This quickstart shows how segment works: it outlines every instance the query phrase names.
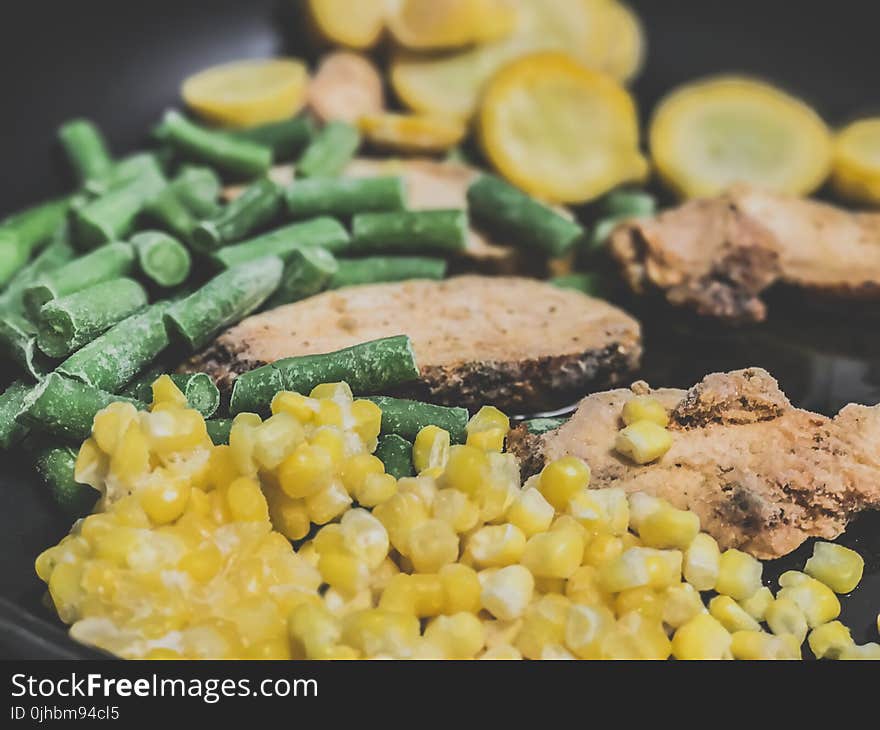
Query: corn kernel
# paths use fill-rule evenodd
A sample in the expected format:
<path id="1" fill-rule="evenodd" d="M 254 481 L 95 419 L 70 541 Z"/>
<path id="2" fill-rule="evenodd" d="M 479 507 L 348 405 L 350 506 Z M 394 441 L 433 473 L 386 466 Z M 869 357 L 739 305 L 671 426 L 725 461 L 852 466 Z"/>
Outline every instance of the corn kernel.
<path id="1" fill-rule="evenodd" d="M 630 612 L 620 617 L 617 621 L 615 627 L 602 638 L 601 647 L 603 655 L 608 658 L 619 659 L 662 660 L 668 659 L 671 652 L 671 644 L 659 619 L 641 612 Z"/>
<path id="2" fill-rule="evenodd" d="M 148 414 L 142 414 L 146 434 L 154 451 L 161 454 L 185 451 L 207 443 L 208 439 L 205 423 L 201 414 L 194 410 L 187 409 L 168 411 L 155 411 Z"/>
<path id="3" fill-rule="evenodd" d="M 472 446 L 464 445 L 457 445 L 450 448 L 447 462 L 440 480 L 442 487 L 456 489 L 472 498 L 489 475 L 489 459 L 487 453 Z"/>
<path id="4" fill-rule="evenodd" d="M 344 644 L 351 646 L 367 657 L 387 656 L 396 657 L 408 657 L 420 638 L 420 625 L 416 616 L 377 609 L 367 609 L 346 616 L 343 620 L 342 640 Z"/>
<path id="5" fill-rule="evenodd" d="M 337 618 L 332 615 L 323 605 L 301 604 L 291 611 L 287 620 L 287 628 L 290 641 L 291 659 L 314 659 L 323 650 L 336 645 L 341 636 L 341 626 Z"/>
<path id="6" fill-rule="evenodd" d="M 759 622 L 763 622 L 766 614 L 767 609 L 774 599 L 772 592 L 765 586 L 763 586 L 747 599 L 739 601 L 741 607 L 754 619 Z"/>
<path id="7" fill-rule="evenodd" d="M 187 573 L 197 582 L 204 583 L 213 578 L 221 569 L 223 562 L 223 556 L 217 547 L 213 543 L 205 542 L 196 549 L 185 554 L 178 564 L 178 568 Z"/>
<path id="8" fill-rule="evenodd" d="M 304 501 L 291 498 L 281 491 L 274 491 L 269 502 L 269 512 L 273 526 L 286 537 L 291 540 L 299 540 L 306 536 L 310 529 L 311 521 Z"/>
<path id="9" fill-rule="evenodd" d="M 853 645 L 845 647 L 840 654 L 839 659 L 844 660 L 880 660 L 880 644 L 873 642 L 862 645 Z"/>
<path id="10" fill-rule="evenodd" d="M 472 533 L 468 539 L 466 546 L 467 553 L 473 561 L 475 565 L 482 568 L 506 566 L 519 562 L 526 548 L 526 537 L 518 527 L 510 524 L 504 524 L 495 526 L 485 526 Z"/>
<path id="11" fill-rule="evenodd" d="M 119 439 L 114 452 L 110 458 L 109 467 L 110 473 L 123 484 L 129 487 L 134 486 L 135 482 L 149 470 L 150 462 L 150 450 L 149 445 L 137 422 L 132 419 Z"/>
<path id="12" fill-rule="evenodd" d="M 474 658 L 483 648 L 485 644 L 485 633 L 482 624 L 476 616 L 470 613 L 462 612 L 447 616 L 439 616 L 430 621 L 425 630 L 424 637 L 442 648 L 445 657 L 451 659 L 467 659 Z"/>
<path id="13" fill-rule="evenodd" d="M 321 554 L 318 564 L 318 568 L 324 581 L 347 597 L 351 597 L 368 587 L 370 578 L 368 565 L 360 558 L 349 554 L 330 552 Z"/>
<path id="14" fill-rule="evenodd" d="M 139 494 L 141 505 L 146 513 L 154 523 L 159 525 L 170 524 L 179 518 L 185 511 L 191 490 L 190 486 L 179 479 L 169 479 L 156 483 L 142 489 Z"/>
<path id="15" fill-rule="evenodd" d="M 357 556 L 365 561 L 370 570 L 375 570 L 381 565 L 387 556 L 390 548 L 388 534 L 383 524 L 369 512 L 363 509 L 350 509 L 343 515 L 340 524 L 343 546 L 351 554 Z"/>
<path id="16" fill-rule="evenodd" d="M 851 634 L 849 629 L 839 621 L 832 621 L 814 628 L 809 634 L 808 641 L 811 650 L 817 659 L 838 659 L 844 649 L 854 644 Z"/>
<path id="17" fill-rule="evenodd" d="M 753 618 L 737 603 L 731 597 L 724 595 L 718 595 L 711 599 L 709 606 L 709 612 L 715 618 L 731 633 L 742 631 L 760 631 L 760 624 Z"/>
<path id="18" fill-rule="evenodd" d="M 345 421 L 345 414 L 342 406 L 338 402 L 327 399 L 320 399 L 318 402 L 318 407 L 314 418 L 314 422 L 317 426 L 321 426 L 337 428 L 342 428 Z"/>
<path id="19" fill-rule="evenodd" d="M 679 583 L 668 587 L 663 593 L 662 612 L 661 616 L 663 623 L 675 629 L 688 622 L 697 615 L 706 611 L 699 593 L 690 583 Z"/>
<path id="20" fill-rule="evenodd" d="M 459 541 L 458 536 L 448 523 L 435 519 L 429 519 L 421 524 L 412 531 L 409 540 L 409 556 L 413 563 L 414 568 L 419 572 L 429 573 L 438 571 L 443 566 L 452 563 L 457 559 L 459 551 Z"/>
<path id="21" fill-rule="evenodd" d="M 576 605 L 571 606 L 567 616 L 565 630 L 565 646 L 577 656 L 582 659 L 597 659 L 602 658 L 601 639 L 615 624 L 615 617 L 608 608 L 602 605 Z"/>
<path id="22" fill-rule="evenodd" d="M 152 394 L 152 405 L 154 408 L 159 405 L 168 406 L 175 408 L 183 409 L 187 407 L 187 401 L 186 397 L 175 384 L 168 374 L 161 376 L 154 381 L 151 386 Z"/>
<path id="23" fill-rule="evenodd" d="M 270 408 L 273 415 L 280 413 L 287 413 L 295 418 L 302 424 L 307 424 L 313 420 L 318 409 L 318 403 L 313 399 L 294 392 L 286 391 L 279 391 L 273 398 L 271 402 Z"/>
<path id="24" fill-rule="evenodd" d="M 575 603 L 589 605 L 601 605 L 605 599 L 605 594 L 600 587 L 598 570 L 594 567 L 589 565 L 584 565 L 575 570 L 566 582 L 565 595 Z"/>
<path id="25" fill-rule="evenodd" d="M 92 437 L 99 448 L 108 455 L 112 455 L 116 449 L 120 436 L 126 432 L 130 423 L 136 420 L 138 416 L 137 409 L 130 403 L 121 401 L 111 403 L 94 416 L 92 431 Z"/>
<path id="26" fill-rule="evenodd" d="M 102 483 L 109 464 L 108 458 L 99 448 L 94 438 L 88 438 L 83 443 L 78 452 L 74 469 L 74 477 L 77 482 L 84 484 L 98 485 Z"/>
<path id="27" fill-rule="evenodd" d="M 428 519 L 428 511 L 424 504 L 416 495 L 398 493 L 374 508 L 373 515 L 386 527 L 391 543 L 395 549 L 403 555 L 409 555 L 409 541 L 410 535 L 414 528 Z"/>
<path id="28" fill-rule="evenodd" d="M 534 580 L 531 573 L 524 567 L 519 565 L 510 565 L 493 571 L 484 577 L 481 573 L 481 601 L 482 607 L 498 619 L 505 620 L 513 620 L 523 615 L 532 598 L 534 590 Z"/>
<path id="29" fill-rule="evenodd" d="M 812 578 L 808 578 L 804 582 L 783 587 L 777 594 L 777 599 L 791 599 L 802 611 L 810 627 L 814 628 L 835 619 L 839 616 L 841 608 L 840 603 L 836 595 L 827 585 Z"/>
<path id="30" fill-rule="evenodd" d="M 307 443 L 301 443 L 294 450 L 280 465 L 278 469 L 278 479 L 281 487 L 287 495 L 293 498 L 307 498 L 317 494 L 329 487 L 333 477 L 333 463 L 330 453 L 324 448 Z"/>
<path id="31" fill-rule="evenodd" d="M 353 494 L 353 495 L 360 505 L 367 507 L 374 507 L 389 499 L 397 493 L 398 489 L 398 482 L 392 475 L 384 473 L 380 474 L 373 473 L 366 476 L 362 484 Z"/>
<path id="32" fill-rule="evenodd" d="M 599 573 L 601 586 L 605 591 L 615 593 L 629 589 L 651 585 L 651 569 L 649 565 L 650 554 L 647 548 L 630 548 L 615 558 L 602 565 Z"/>
<path id="33" fill-rule="evenodd" d="M 622 409 L 622 417 L 623 421 L 627 426 L 639 421 L 647 421 L 652 422 L 662 427 L 666 427 L 669 422 L 669 416 L 667 410 L 656 398 L 645 395 L 637 395 L 629 399 L 624 405 Z"/>
<path id="34" fill-rule="evenodd" d="M 534 576 L 544 578 L 569 578 L 581 564 L 584 551 L 584 542 L 582 537 L 577 531 L 566 529 L 560 529 L 534 535 L 527 541 L 521 557 L 522 564 L 530 570 Z"/>
<path id="35" fill-rule="evenodd" d="M 672 436 L 668 430 L 654 422 L 645 420 L 633 422 L 618 432 L 615 442 L 615 450 L 619 453 L 628 457 L 638 464 L 647 464 L 660 458 L 672 447 Z"/>
<path id="36" fill-rule="evenodd" d="M 807 620 L 802 611 L 793 600 L 785 598 L 776 598 L 766 610 L 765 615 L 765 620 L 771 631 L 778 636 L 788 634 L 795 637 L 799 646 L 805 640 L 808 630 Z"/>
<path id="37" fill-rule="evenodd" d="M 243 475 L 251 475 L 257 472 L 257 466 L 253 457 L 256 429 L 262 422 L 258 415 L 247 413 L 241 413 L 234 418 L 229 437 L 229 448 L 238 472 Z"/>
<path id="38" fill-rule="evenodd" d="M 560 595 L 551 594 L 543 596 L 529 606 L 525 612 L 523 624 L 515 640 L 515 646 L 526 659 L 537 659 L 541 658 L 544 648 L 549 645 L 560 645 L 564 642 L 566 625 L 571 602 L 568 598 Z"/>
<path id="39" fill-rule="evenodd" d="M 256 428 L 255 441 L 252 454 L 259 468 L 274 469 L 282 462 L 305 437 L 303 429 L 299 421 L 288 413 L 280 413 L 270 417 Z"/>
<path id="40" fill-rule="evenodd" d="M 619 592 L 614 601 L 614 610 L 616 615 L 620 617 L 632 612 L 639 612 L 655 619 L 661 619 L 664 611 L 664 595 L 647 586 L 629 589 Z"/>
<path id="41" fill-rule="evenodd" d="M 481 587 L 476 571 L 467 566 L 459 564 L 450 564 L 442 567 L 438 575 L 443 587 L 444 597 L 443 614 L 454 614 L 464 612 L 477 614 L 480 609 L 480 601 Z"/>
<path id="42" fill-rule="evenodd" d="M 705 591 L 714 589 L 718 578 L 721 562 L 721 553 L 714 538 L 708 534 L 700 533 L 694 537 L 685 550 L 683 568 L 684 579 L 698 590 Z"/>
<path id="43" fill-rule="evenodd" d="M 629 508 L 630 516 L 629 520 L 631 528 L 638 532 L 646 518 L 655 511 L 670 504 L 664 500 L 642 492 L 635 492 L 628 495 Z"/>
<path id="44" fill-rule="evenodd" d="M 345 512 L 352 502 L 350 497 L 340 483 L 334 482 L 324 489 L 304 499 L 305 504 L 310 520 L 316 524 L 321 525 L 328 523 Z"/>
<path id="45" fill-rule="evenodd" d="M 501 644 L 488 649 L 481 654 L 479 658 L 485 660 L 522 660 L 522 654 L 516 648 L 509 644 Z"/>
<path id="46" fill-rule="evenodd" d="M 814 546 L 813 553 L 806 563 L 805 572 L 826 585 L 838 594 L 845 594 L 854 590 L 862 578 L 864 567 L 864 559 L 856 552 L 843 546 L 827 542 L 817 542 Z"/>
<path id="47" fill-rule="evenodd" d="M 753 595 L 761 586 L 761 579 L 763 567 L 760 561 L 748 554 L 735 549 L 729 549 L 720 555 L 718 576 L 714 588 L 718 593 L 727 595 L 736 600 L 743 600 Z"/>
<path id="48" fill-rule="evenodd" d="M 720 622 L 711 615 L 704 613 L 696 616 L 676 630 L 672 640 L 672 654 L 678 660 L 728 659 L 732 657 L 731 647 L 732 637 Z"/>
<path id="49" fill-rule="evenodd" d="M 538 489 L 531 488 L 522 490 L 517 496 L 507 511 L 506 516 L 507 521 L 516 526 L 528 537 L 546 531 L 551 525 L 554 515 L 554 508 L 544 497 Z"/>
<path id="50" fill-rule="evenodd" d="M 584 490 L 575 494 L 568 504 L 567 509 L 570 515 L 589 531 L 598 532 L 607 532 L 612 534 L 621 535 L 626 534 L 629 522 L 629 506 L 625 491 L 618 488 Z"/>
<path id="51" fill-rule="evenodd" d="M 586 546 L 583 558 L 583 564 L 593 566 L 597 568 L 601 567 L 612 561 L 621 555 L 624 551 L 624 546 L 623 541 L 620 537 L 608 534 L 598 534 Z"/>
<path id="52" fill-rule="evenodd" d="M 445 522 L 458 534 L 470 531 L 476 526 L 479 520 L 479 510 L 476 504 L 469 499 L 464 493 L 454 489 L 442 489 L 436 495 L 431 506 L 431 511 L 434 518 Z"/>
<path id="53" fill-rule="evenodd" d="M 544 497 L 555 509 L 560 511 L 564 510 L 575 495 L 587 488 L 590 480 L 590 469 L 583 461 L 574 457 L 563 457 L 545 466 L 541 473 L 539 485 L 539 489 Z"/>
<path id="54" fill-rule="evenodd" d="M 647 516 L 639 529 L 639 537 L 646 546 L 657 548 L 676 548 L 685 551 L 700 531 L 700 525 L 699 518 L 693 512 L 677 509 L 671 506 L 664 506 Z"/>
<path id="55" fill-rule="evenodd" d="M 401 493 L 410 493 L 414 495 L 430 510 L 438 491 L 434 478 L 423 474 L 417 477 L 405 477 L 398 480 L 397 491 Z"/>
<path id="56" fill-rule="evenodd" d="M 371 401 L 365 400 L 355 400 L 351 406 L 351 415 L 354 422 L 353 428 L 364 443 L 372 444 L 378 438 L 381 428 L 382 413 L 380 407 Z"/>
<path id="57" fill-rule="evenodd" d="M 508 417 L 499 410 L 491 406 L 483 406 L 470 420 L 467 426 L 467 444 L 485 451 L 502 452 L 505 438 L 510 428 Z"/>
<path id="58" fill-rule="evenodd" d="M 428 425 L 421 429 L 414 440 L 412 452 L 413 464 L 418 473 L 436 467 L 442 468 L 446 466 L 450 452 L 450 436 L 448 431 L 433 425 Z"/>
<path id="59" fill-rule="evenodd" d="M 253 479 L 246 477 L 241 477 L 232 482 L 228 487 L 226 496 L 232 518 L 238 521 L 256 521 L 263 522 L 268 521 L 268 505 L 258 483 Z"/>
<path id="60" fill-rule="evenodd" d="M 731 651 L 734 658 L 741 660 L 783 660 L 800 659 L 799 645 L 792 641 L 790 636 L 777 636 L 763 632 L 758 629 L 740 630 L 732 634 Z"/>
<path id="61" fill-rule="evenodd" d="M 321 426 L 314 431 L 310 438 L 310 443 L 313 447 L 322 449 L 328 453 L 334 466 L 341 466 L 346 456 L 347 449 L 345 435 L 342 430 L 332 426 Z"/>

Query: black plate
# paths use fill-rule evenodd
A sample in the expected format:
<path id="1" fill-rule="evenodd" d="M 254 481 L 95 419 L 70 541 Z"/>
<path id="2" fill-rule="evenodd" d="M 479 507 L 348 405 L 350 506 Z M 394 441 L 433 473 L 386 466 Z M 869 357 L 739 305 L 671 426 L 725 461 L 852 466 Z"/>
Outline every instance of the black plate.
<path id="1" fill-rule="evenodd" d="M 94 0 L 31 2 L 4 9 L 0 42 L 0 85 L 6 101 L 0 119 L 0 216 L 66 188 L 64 173 L 51 149 L 54 132 L 59 122 L 76 115 L 89 115 L 105 129 L 117 154 L 142 146 L 148 130 L 163 109 L 176 103 L 176 86 L 185 75 L 213 63 L 244 57 L 303 52 L 302 35 L 286 5 L 272 0 L 153 1 L 149 3 L 123 3 Z M 878 108 L 875 49 L 876 10 L 862 0 L 793 4 L 785 0 L 744 0 L 712 4 L 704 0 L 633 0 L 648 28 L 649 61 L 635 88 L 644 117 L 665 92 L 682 81 L 720 71 L 745 71 L 766 77 L 809 99 L 833 125 Z M 861 305 L 829 312 L 805 302 L 796 292 L 777 292 L 772 298 L 767 324 L 734 330 L 689 318 L 662 306 L 621 297 L 620 303 L 644 320 L 647 353 L 641 376 L 658 386 L 689 386 L 711 371 L 759 365 L 771 370 L 795 405 L 831 415 L 849 401 L 875 405 L 880 399 L 880 343 L 876 337 L 878 312 Z M 91 652 L 68 641 L 41 601 L 42 586 L 33 573 L 33 557 L 66 533 L 70 521 L 56 513 L 41 495 L 27 465 L 13 452 L 4 454 L 0 483 L 0 619 L 0 656 L 57 657 L 89 656 Z M 859 641 L 878 640 L 875 622 L 880 603 L 880 514 L 870 514 L 856 521 L 841 540 L 866 556 L 866 576 L 855 595 L 845 598 L 843 618 Z M 784 569 L 801 568 L 812 547 L 808 544 L 788 557 L 768 565 L 764 575 L 774 577 Z"/>

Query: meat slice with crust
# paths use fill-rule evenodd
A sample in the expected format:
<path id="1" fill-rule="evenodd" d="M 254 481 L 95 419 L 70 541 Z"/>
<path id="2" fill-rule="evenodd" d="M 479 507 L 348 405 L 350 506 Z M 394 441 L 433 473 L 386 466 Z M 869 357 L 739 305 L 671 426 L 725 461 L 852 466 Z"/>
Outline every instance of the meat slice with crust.
<path id="1" fill-rule="evenodd" d="M 770 375 L 760 368 L 709 375 L 689 390 L 667 389 L 652 390 L 641 382 L 629 390 L 613 390 L 586 397 L 568 423 L 543 435 L 530 435 L 522 425 L 512 432 L 509 446 L 519 457 L 525 474 L 535 473 L 547 462 L 570 454 L 582 458 L 592 469 L 591 488 L 620 486 L 629 492 L 646 492 L 698 513 L 702 525 L 724 548 L 737 547 L 763 559 L 784 556 L 810 537 L 836 538 L 859 511 L 880 507 L 880 406 L 847 405 L 833 419 L 793 407 Z M 673 445 L 657 462 L 640 467 L 614 451 L 615 436 L 620 427 L 621 408 L 634 392 L 652 394 L 670 410 Z"/>
<path id="2" fill-rule="evenodd" d="M 851 212 L 821 202 L 773 193 L 738 185 L 719 197 L 691 201 L 652 218 L 625 222 L 612 233 L 609 244 L 612 255 L 621 265 L 626 279 L 635 291 L 661 290 L 670 303 L 691 308 L 698 313 L 735 322 L 764 320 L 767 310 L 759 295 L 777 281 L 832 297 L 880 299 L 880 214 Z"/>

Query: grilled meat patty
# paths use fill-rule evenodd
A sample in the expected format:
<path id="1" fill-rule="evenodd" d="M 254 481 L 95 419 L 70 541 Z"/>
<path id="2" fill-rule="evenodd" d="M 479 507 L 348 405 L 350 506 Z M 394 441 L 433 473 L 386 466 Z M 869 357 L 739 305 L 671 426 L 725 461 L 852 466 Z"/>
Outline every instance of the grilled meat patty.
<path id="1" fill-rule="evenodd" d="M 439 403 L 477 407 L 488 402 L 512 413 L 533 411 L 565 405 L 593 390 L 622 382 L 638 365 L 641 353 L 640 325 L 624 312 L 598 299 L 527 278 L 470 276 L 434 281 L 417 280 L 398 283 L 360 286 L 331 291 L 251 317 L 221 335 L 209 348 L 184 364 L 185 371 L 207 371 L 226 392 L 237 374 L 285 357 L 330 352 L 361 342 L 404 333 L 411 337 L 422 377 L 397 393 Z"/>
<path id="2" fill-rule="evenodd" d="M 665 389 L 651 390 L 642 382 L 629 389 L 592 394 L 583 400 L 571 420 L 556 430 L 536 437 L 520 426 L 511 433 L 510 447 L 519 457 L 525 474 L 535 473 L 547 462 L 570 454 L 582 458 L 592 469 L 591 487 L 622 487 L 629 492 L 641 491 L 664 498 L 679 508 L 689 508 L 699 515 L 703 529 L 713 535 L 723 548 L 737 547 L 763 559 L 786 555 L 810 537 L 836 538 L 858 511 L 880 507 L 880 406 L 847 405 L 834 419 L 794 408 L 768 373 L 758 368 L 709 375 L 689 390 Z M 651 394 L 671 410 L 672 447 L 660 460 L 642 467 L 617 454 L 613 447 L 623 405 L 634 392 Z"/>
<path id="3" fill-rule="evenodd" d="M 851 212 L 823 203 L 759 190 L 739 185 L 719 197 L 691 201 L 650 219 L 627 221 L 614 231 L 609 242 L 611 253 L 621 265 L 626 279 L 635 291 L 661 289 L 670 303 L 691 308 L 700 314 L 736 322 L 764 320 L 767 310 L 759 295 L 777 281 L 833 297 L 880 299 L 880 214 Z"/>

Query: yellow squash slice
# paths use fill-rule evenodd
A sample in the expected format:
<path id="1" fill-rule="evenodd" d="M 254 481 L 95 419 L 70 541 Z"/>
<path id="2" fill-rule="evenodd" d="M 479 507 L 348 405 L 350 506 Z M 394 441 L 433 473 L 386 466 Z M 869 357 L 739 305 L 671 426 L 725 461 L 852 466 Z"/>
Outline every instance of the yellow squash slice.
<path id="1" fill-rule="evenodd" d="M 181 91 L 185 103 L 196 113 L 205 119 L 218 124 L 233 127 L 247 127 L 290 118 L 304 106 L 308 84 L 308 73 L 304 64 L 297 59 L 271 59 L 267 60 L 244 60 L 213 67 L 192 76 L 184 81 Z"/>
<path id="2" fill-rule="evenodd" d="M 527 192 L 551 202 L 578 203 L 594 199 L 621 183 L 644 178 L 648 166 L 638 149 L 638 125 L 636 109 L 631 97 L 611 76 L 588 69 L 566 54 L 549 52 L 525 56 L 504 67 L 488 84 L 477 119 L 480 141 L 489 160 L 504 177 Z"/>
<path id="3" fill-rule="evenodd" d="M 643 28 L 639 19 L 633 10 L 626 5 L 616 2 L 608 2 L 606 8 L 609 42 L 607 55 L 600 68 L 622 82 L 627 82 L 636 76 L 641 69 L 644 59 L 646 42 Z"/>
<path id="4" fill-rule="evenodd" d="M 501 40 L 438 56 L 401 51 L 392 58 L 389 75 L 393 89 L 404 104 L 414 111 L 467 118 L 475 112 L 481 91 L 490 77 L 505 64 L 520 56 L 543 50 L 567 51 L 587 66 L 599 68 L 606 58 L 610 41 L 607 31 L 609 0 L 509 0 L 516 11 L 515 29 Z"/>
<path id="5" fill-rule="evenodd" d="M 840 195 L 853 202 L 871 205 L 880 205 L 880 117 L 859 120 L 847 126 L 838 133 L 834 145 L 834 158 L 832 176 L 833 185 Z"/>
<path id="6" fill-rule="evenodd" d="M 650 126 L 650 149 L 655 167 L 666 184 L 683 198 L 715 195 L 733 183 L 744 182 L 785 193 L 805 195 L 819 187 L 828 175 L 831 159 L 831 139 L 829 130 L 817 113 L 803 102 L 768 84 L 747 78 L 726 76 L 712 78 L 684 85 L 671 93 L 657 108 Z"/>
<path id="7" fill-rule="evenodd" d="M 315 28 L 325 41 L 354 49 L 363 50 L 373 47 L 380 39 L 385 26 L 387 0 L 307 0 L 310 18 Z"/>
<path id="8" fill-rule="evenodd" d="M 433 115 L 383 113 L 361 116 L 359 123 L 360 129 L 368 140 L 375 146 L 392 151 L 415 153 L 429 153 L 446 151 L 461 142 L 467 131 L 466 125 L 458 119 Z"/>
<path id="9" fill-rule="evenodd" d="M 399 0 L 395 11 L 390 13 L 387 22 L 394 39 L 404 47 L 414 50 L 432 50 L 447 49 L 502 38 L 514 29 L 516 22 L 516 8 L 512 0 Z"/>

